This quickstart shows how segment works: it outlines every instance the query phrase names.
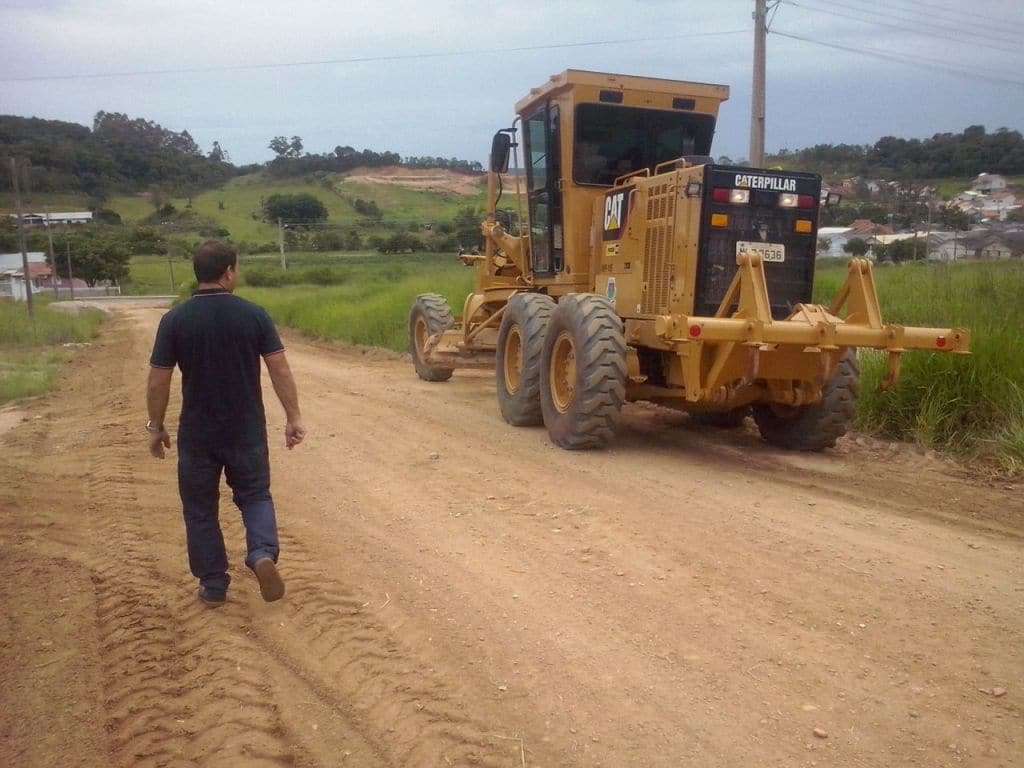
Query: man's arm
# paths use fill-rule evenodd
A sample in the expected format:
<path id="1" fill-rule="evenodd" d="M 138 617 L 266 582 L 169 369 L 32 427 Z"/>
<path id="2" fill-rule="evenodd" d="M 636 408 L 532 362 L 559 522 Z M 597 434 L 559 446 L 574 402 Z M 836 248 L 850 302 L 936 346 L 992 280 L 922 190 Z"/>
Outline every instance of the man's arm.
<path id="1" fill-rule="evenodd" d="M 149 445 L 151 454 L 157 458 L 165 458 L 165 448 L 170 448 L 170 437 L 164 425 L 164 421 L 169 399 L 173 368 L 150 367 L 147 388 L 147 407 L 150 425 L 149 430 Z"/>
<path id="2" fill-rule="evenodd" d="M 290 449 L 302 442 L 306 434 L 306 430 L 303 424 L 299 407 L 297 387 L 284 351 L 282 350 L 264 358 L 275 392 L 285 411 L 286 417 L 285 437 L 286 447 Z"/>

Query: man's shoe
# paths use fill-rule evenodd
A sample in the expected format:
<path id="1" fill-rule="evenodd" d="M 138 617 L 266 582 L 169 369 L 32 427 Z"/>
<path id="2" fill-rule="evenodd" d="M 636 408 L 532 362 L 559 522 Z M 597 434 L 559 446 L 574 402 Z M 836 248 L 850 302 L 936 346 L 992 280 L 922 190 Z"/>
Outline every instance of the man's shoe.
<path id="1" fill-rule="evenodd" d="M 274 561 L 269 556 L 258 560 L 253 564 L 252 568 L 258 580 L 263 599 L 267 602 L 271 602 L 281 599 L 285 592 L 285 586 Z"/>
<path id="2" fill-rule="evenodd" d="M 205 605 L 213 607 L 218 607 L 224 605 L 226 601 L 226 593 L 222 592 L 214 592 L 205 587 L 200 587 L 198 591 L 198 597 Z"/>

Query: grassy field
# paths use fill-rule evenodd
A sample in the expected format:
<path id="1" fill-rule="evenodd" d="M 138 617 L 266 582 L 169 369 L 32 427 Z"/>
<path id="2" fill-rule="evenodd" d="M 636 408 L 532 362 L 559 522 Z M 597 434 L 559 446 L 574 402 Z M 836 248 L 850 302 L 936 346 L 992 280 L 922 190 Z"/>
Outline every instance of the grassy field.
<path id="1" fill-rule="evenodd" d="M 295 260 L 291 269 L 301 270 L 327 267 L 335 272 L 341 284 L 326 286 L 293 285 L 276 288 L 243 288 L 239 294 L 266 307 L 277 322 L 297 329 L 313 337 L 381 347 L 398 351 L 406 350 L 408 344 L 407 317 L 413 301 L 419 293 L 436 292 L 446 296 L 454 308 L 460 308 L 472 285 L 473 272 L 448 255 L 433 254 L 384 257 L 374 254 L 345 255 L 329 260 L 321 255 Z M 260 267 L 249 264 L 243 267 L 243 279 L 246 270 Z"/>
<path id="2" fill-rule="evenodd" d="M 99 310 L 89 310 L 73 313 L 56 310 L 44 303 L 37 305 L 34 321 L 29 319 L 24 304 L 0 300 L 0 404 L 45 393 L 52 385 L 61 365 L 70 354 L 63 344 L 89 341 L 95 336 L 104 316 Z"/>
<path id="3" fill-rule="evenodd" d="M 952 265 L 907 264 L 876 269 L 876 278 L 885 320 L 908 325 L 968 327 L 973 335 L 971 356 L 913 353 L 904 355 L 900 384 L 891 392 L 882 392 L 878 386 L 886 372 L 884 354 L 862 351 L 862 384 L 857 426 L 865 431 L 961 453 L 994 457 L 1009 470 L 1024 471 L 1024 345 L 1020 339 L 1024 328 L 1024 263 L 974 263 Z M 816 282 L 816 301 L 827 302 L 836 292 L 846 275 L 845 267 L 830 267 L 820 270 Z"/>

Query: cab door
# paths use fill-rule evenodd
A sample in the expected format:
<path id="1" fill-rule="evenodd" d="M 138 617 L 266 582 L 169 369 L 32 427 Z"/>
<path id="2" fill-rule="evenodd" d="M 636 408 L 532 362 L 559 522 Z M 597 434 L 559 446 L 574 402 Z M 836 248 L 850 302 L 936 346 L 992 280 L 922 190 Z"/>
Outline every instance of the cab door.
<path id="1" fill-rule="evenodd" d="M 544 104 L 524 120 L 524 129 L 531 250 L 531 266 L 536 275 L 551 275 L 562 271 L 564 263 L 563 242 L 562 169 L 560 147 L 560 118 L 558 104 Z"/>

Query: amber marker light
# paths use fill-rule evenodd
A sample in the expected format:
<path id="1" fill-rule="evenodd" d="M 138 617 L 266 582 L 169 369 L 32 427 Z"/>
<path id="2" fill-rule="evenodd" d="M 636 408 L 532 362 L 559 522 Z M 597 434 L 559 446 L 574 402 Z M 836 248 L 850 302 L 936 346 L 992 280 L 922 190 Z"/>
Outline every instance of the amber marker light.
<path id="1" fill-rule="evenodd" d="M 715 213 L 711 215 L 710 222 L 712 227 L 719 228 L 724 228 L 728 226 L 729 222 L 729 218 L 727 214 Z"/>
<path id="2" fill-rule="evenodd" d="M 795 223 L 795 232 L 803 234 L 808 234 L 812 232 L 812 221 L 804 219 L 798 219 Z"/>

